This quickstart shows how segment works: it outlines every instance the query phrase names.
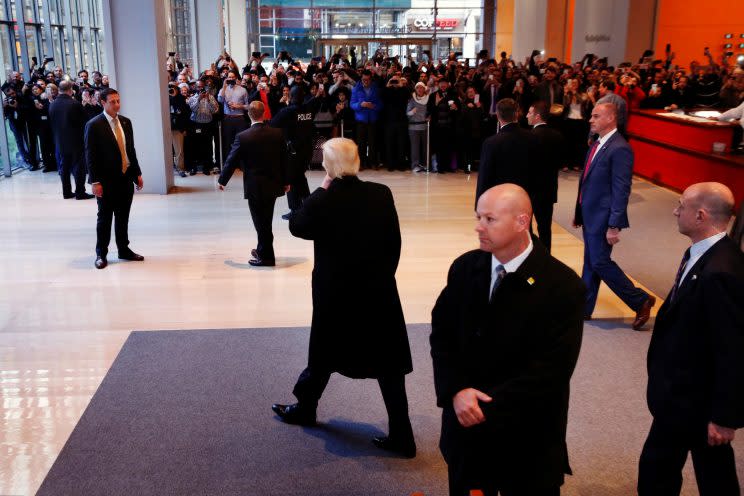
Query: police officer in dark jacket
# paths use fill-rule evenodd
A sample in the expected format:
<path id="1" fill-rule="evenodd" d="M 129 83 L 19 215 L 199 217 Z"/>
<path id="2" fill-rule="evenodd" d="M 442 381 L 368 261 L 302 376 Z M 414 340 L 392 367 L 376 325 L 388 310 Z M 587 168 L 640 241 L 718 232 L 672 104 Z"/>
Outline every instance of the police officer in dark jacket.
<path id="1" fill-rule="evenodd" d="M 290 92 L 290 104 L 274 116 L 270 126 L 282 129 L 286 140 L 289 159 L 288 182 L 291 188 L 287 194 L 290 212 L 281 217 L 287 221 L 292 213 L 300 208 L 304 200 L 310 194 L 307 180 L 305 173 L 312 157 L 312 138 L 314 134 L 314 104 L 313 99 L 305 100 L 305 92 L 302 85 L 296 85 Z"/>

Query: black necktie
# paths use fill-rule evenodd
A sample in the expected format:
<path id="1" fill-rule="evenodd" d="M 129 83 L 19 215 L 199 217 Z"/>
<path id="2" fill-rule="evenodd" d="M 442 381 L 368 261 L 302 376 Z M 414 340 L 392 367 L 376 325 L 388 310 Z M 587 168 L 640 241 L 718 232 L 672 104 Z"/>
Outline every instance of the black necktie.
<path id="1" fill-rule="evenodd" d="M 684 273 L 690 258 L 690 249 L 688 248 L 685 252 L 680 264 L 675 280 L 674 285 L 670 293 L 669 298 L 673 302 L 677 293 L 682 276 Z"/>
<path id="2" fill-rule="evenodd" d="M 497 275 L 497 276 L 490 294 L 489 302 L 491 302 L 494 298 L 497 290 L 504 278 L 507 273 L 503 265 L 499 265 L 494 269 Z"/>

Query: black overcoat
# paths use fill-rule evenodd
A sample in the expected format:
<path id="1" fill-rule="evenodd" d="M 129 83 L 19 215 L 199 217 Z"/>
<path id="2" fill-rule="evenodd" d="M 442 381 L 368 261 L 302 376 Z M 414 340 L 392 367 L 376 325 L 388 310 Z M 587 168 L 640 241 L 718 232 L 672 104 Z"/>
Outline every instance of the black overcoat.
<path id="1" fill-rule="evenodd" d="M 309 367 L 339 373 L 350 378 L 375 378 L 384 375 L 407 374 L 413 370 L 406 328 L 395 277 L 401 251 L 401 239 L 398 219 L 391 191 L 385 185 L 362 181 L 354 175 L 334 179 L 327 190 L 319 188 L 306 199 L 301 209 L 290 217 L 290 230 L 295 236 L 314 241 L 315 263 L 312 276 L 313 311 L 309 351 Z"/>

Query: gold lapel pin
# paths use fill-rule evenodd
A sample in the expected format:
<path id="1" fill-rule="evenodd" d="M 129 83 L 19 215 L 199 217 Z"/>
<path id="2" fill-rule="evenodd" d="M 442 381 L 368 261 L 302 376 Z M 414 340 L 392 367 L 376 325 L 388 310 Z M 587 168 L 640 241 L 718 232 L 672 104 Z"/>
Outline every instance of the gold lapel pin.
<path id="1" fill-rule="evenodd" d="M 527 280 L 527 282 L 531 285 L 533 285 L 535 283 L 535 279 L 533 277 L 529 277 Z"/>

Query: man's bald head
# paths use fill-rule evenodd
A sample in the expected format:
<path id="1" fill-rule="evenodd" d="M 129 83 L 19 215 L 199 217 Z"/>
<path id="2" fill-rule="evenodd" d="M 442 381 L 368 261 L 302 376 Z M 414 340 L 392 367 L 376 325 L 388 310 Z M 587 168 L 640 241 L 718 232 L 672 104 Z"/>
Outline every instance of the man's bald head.
<path id="1" fill-rule="evenodd" d="M 678 224 L 680 232 L 690 237 L 695 242 L 726 230 L 733 214 L 734 198 L 732 191 L 723 184 L 715 182 L 704 182 L 691 185 L 684 191 L 679 201 L 679 205 L 674 212 L 678 219 Z"/>
<path id="2" fill-rule="evenodd" d="M 522 188 L 513 184 L 502 184 L 491 188 L 482 194 L 478 201 L 476 210 L 477 218 L 476 232 L 479 236 L 480 246 L 482 250 L 490 252 L 503 263 L 508 262 L 526 249 L 530 240 L 529 230 L 532 214 L 532 206 L 527 192 Z"/>
<path id="3" fill-rule="evenodd" d="M 613 103 L 602 103 L 597 105 L 592 109 L 590 121 L 590 129 L 592 133 L 598 134 L 602 137 L 617 127 L 617 106 Z"/>
<path id="4" fill-rule="evenodd" d="M 62 93 L 66 94 L 71 95 L 73 91 L 73 86 L 72 82 L 65 80 L 64 80 L 59 83 L 59 92 Z"/>

